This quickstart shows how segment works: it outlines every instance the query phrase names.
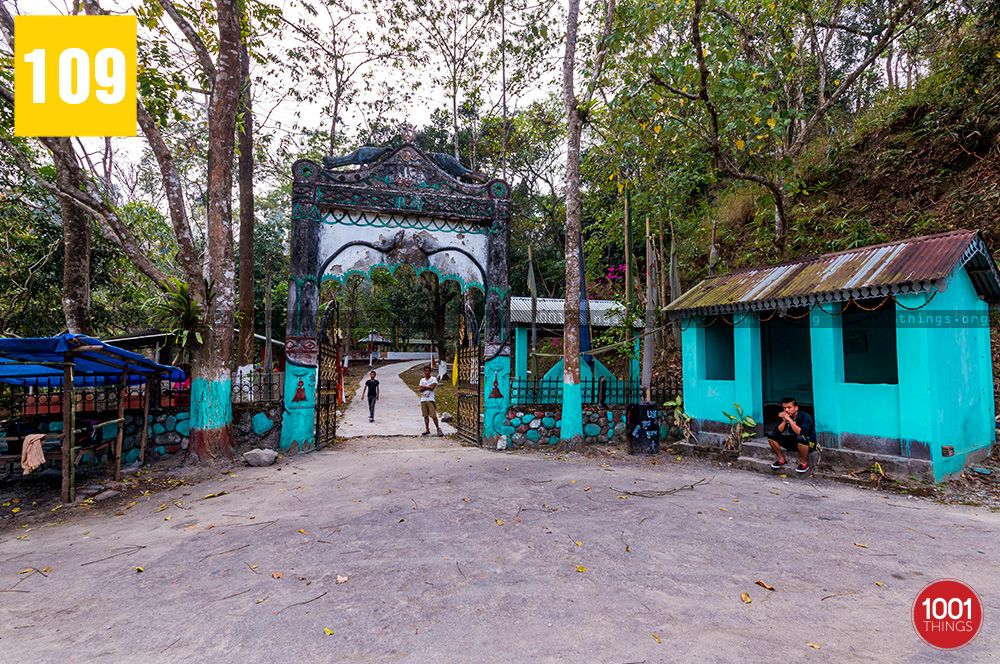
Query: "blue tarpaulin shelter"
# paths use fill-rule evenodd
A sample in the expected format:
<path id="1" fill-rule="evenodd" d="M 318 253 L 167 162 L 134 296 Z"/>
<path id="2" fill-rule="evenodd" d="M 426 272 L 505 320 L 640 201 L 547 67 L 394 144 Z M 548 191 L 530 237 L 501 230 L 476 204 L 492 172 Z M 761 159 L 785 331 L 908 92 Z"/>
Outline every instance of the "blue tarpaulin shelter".
<path id="1" fill-rule="evenodd" d="M 0 338 L 0 383 L 37 392 L 59 406 L 63 419 L 61 433 L 46 432 L 46 439 L 61 439 L 61 450 L 46 452 L 49 458 L 61 460 L 62 470 L 62 502 L 72 502 L 75 497 L 75 467 L 83 450 L 76 448 L 76 423 L 77 398 L 73 395 L 76 388 L 103 387 L 118 392 L 118 412 L 116 418 L 103 423 L 91 425 L 91 429 L 112 425 L 117 427 L 115 440 L 109 456 L 109 462 L 113 459 L 115 480 L 120 479 L 126 384 L 146 383 L 144 394 L 144 420 L 148 417 L 150 385 L 161 380 L 183 381 L 186 374 L 177 368 L 156 363 L 139 354 L 116 347 L 91 336 L 68 333 L 52 337 L 34 338 Z M 6 443 L 19 438 L 0 434 Z M 7 461 L 16 462 L 22 458 L 13 453 Z M 144 427 L 141 448 L 145 447 L 146 435 Z"/>
<path id="2" fill-rule="evenodd" d="M 72 361 L 75 387 L 100 386 L 119 383 L 124 371 L 130 384 L 142 383 L 151 378 L 183 382 L 185 375 L 181 370 L 171 366 L 158 364 L 139 354 L 110 345 L 93 337 L 68 333 L 52 337 L 32 338 L 0 338 L 0 382 L 22 386 L 42 385 L 59 387 L 62 383 L 64 362 Z"/>

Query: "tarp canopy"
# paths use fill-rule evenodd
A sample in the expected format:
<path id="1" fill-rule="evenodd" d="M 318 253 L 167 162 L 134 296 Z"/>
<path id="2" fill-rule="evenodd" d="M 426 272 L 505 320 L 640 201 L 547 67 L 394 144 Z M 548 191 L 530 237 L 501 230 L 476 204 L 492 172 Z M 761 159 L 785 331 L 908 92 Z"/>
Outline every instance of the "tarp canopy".
<path id="1" fill-rule="evenodd" d="M 63 378 L 62 362 L 73 361 L 74 385 L 80 387 L 117 384 L 125 371 L 128 384 L 140 383 L 148 379 L 183 381 L 186 377 L 183 371 L 175 367 L 158 364 L 138 354 L 122 349 L 86 335 L 68 333 L 52 337 L 34 338 L 0 338 L 0 382 L 22 386 L 61 386 Z"/>

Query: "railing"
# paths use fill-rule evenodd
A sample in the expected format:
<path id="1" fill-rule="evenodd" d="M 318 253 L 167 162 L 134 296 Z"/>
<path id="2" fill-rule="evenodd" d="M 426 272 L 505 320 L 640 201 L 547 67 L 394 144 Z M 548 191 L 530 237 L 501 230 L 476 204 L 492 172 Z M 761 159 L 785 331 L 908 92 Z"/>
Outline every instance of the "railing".
<path id="1" fill-rule="evenodd" d="M 255 372 L 240 374 L 234 374 L 232 378 L 232 404 L 280 402 L 283 398 L 284 374 L 280 372 Z"/>
<path id="2" fill-rule="evenodd" d="M 646 401 L 646 393 L 639 378 L 625 382 L 614 378 L 599 377 L 581 381 L 582 400 L 584 404 L 625 405 Z M 512 405 L 531 405 L 548 406 L 562 404 L 563 382 L 557 379 L 547 380 L 511 379 L 510 389 Z M 680 384 L 671 378 L 659 377 L 651 381 L 649 399 L 654 403 L 661 404 L 676 397 L 680 392 Z"/>
<path id="3" fill-rule="evenodd" d="M 11 417 L 53 417 L 61 415 L 63 395 L 61 378 L 40 378 L 31 387 L 9 386 L 0 386 L 0 419 Z M 79 413 L 102 413 L 117 412 L 121 400 L 125 401 L 125 410 L 143 410 L 147 384 L 141 383 L 123 386 L 112 383 L 98 387 L 76 386 L 73 392 L 75 411 Z M 236 404 L 281 402 L 283 398 L 284 374 L 279 372 L 254 372 L 249 374 L 234 374 L 232 378 L 232 402 Z M 151 387 L 150 409 L 155 410 L 173 409 L 184 410 L 190 409 L 190 382 L 154 381 Z"/>

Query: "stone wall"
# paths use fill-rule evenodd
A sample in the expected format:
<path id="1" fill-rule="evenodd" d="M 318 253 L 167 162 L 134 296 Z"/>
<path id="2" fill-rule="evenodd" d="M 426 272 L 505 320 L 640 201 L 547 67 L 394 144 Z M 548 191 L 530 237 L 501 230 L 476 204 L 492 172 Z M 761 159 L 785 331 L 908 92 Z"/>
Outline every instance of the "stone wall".
<path id="1" fill-rule="evenodd" d="M 523 407 L 510 408 L 506 421 L 505 431 L 508 436 L 508 446 L 512 448 L 534 448 L 545 445 L 557 445 L 560 439 L 560 411 L 534 409 Z M 623 406 L 608 407 L 596 405 L 585 405 L 583 415 L 584 444 L 625 444 L 627 440 L 625 422 L 626 412 Z M 660 434 L 661 440 L 666 440 L 671 434 L 670 427 L 661 421 Z"/>
<path id="2" fill-rule="evenodd" d="M 239 449 L 266 448 L 278 449 L 282 417 L 282 408 L 280 403 L 241 404 L 234 408 L 233 415 L 234 442 Z M 190 415 L 188 411 L 164 411 L 149 415 L 149 429 L 146 451 L 146 461 L 177 454 L 188 449 L 190 429 Z M 126 412 L 125 417 L 122 447 L 122 464 L 135 463 L 139 457 L 141 437 L 142 414 Z M 105 449 L 96 454 L 88 452 L 81 457 L 81 464 L 107 464 L 111 450 Z M 98 433 L 101 441 L 112 441 L 117 435 L 119 425 L 113 424 L 101 428 Z M 56 432 L 62 431 L 62 420 L 48 423 L 49 431 Z M 87 418 L 81 413 L 78 417 L 78 426 Z"/>
<path id="3" fill-rule="evenodd" d="M 257 448 L 266 448 L 279 450 L 283 409 L 281 403 L 259 403 L 234 406 L 233 417 L 233 427 L 234 441 L 237 447 L 242 450 Z"/>

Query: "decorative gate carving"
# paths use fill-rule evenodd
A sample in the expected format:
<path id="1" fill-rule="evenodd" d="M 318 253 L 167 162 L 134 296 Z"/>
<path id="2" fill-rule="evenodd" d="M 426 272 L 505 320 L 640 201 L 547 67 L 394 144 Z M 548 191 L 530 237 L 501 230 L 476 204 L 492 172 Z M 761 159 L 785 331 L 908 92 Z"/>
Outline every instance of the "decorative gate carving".
<path id="1" fill-rule="evenodd" d="M 318 347 L 319 345 L 316 399 L 315 445 L 322 446 L 334 442 L 337 428 L 337 413 L 340 399 L 342 379 L 342 365 L 340 356 L 339 331 L 339 304 L 334 300 L 328 304 L 319 332 Z"/>
<path id="2" fill-rule="evenodd" d="M 286 410 L 282 430 L 282 448 L 301 450 L 315 446 L 318 403 L 314 397 L 317 385 L 323 389 L 317 355 L 317 308 L 321 281 L 332 279 L 344 283 L 351 274 L 370 274 L 374 269 L 409 264 L 417 274 L 432 270 L 441 281 L 456 280 L 464 293 L 473 288 L 484 292 L 486 302 L 485 337 L 486 358 L 477 364 L 488 372 L 489 387 L 479 380 L 479 391 L 509 381 L 509 297 L 507 251 L 509 231 L 509 184 L 470 172 L 449 155 L 425 152 L 416 147 L 413 131 L 404 128 L 401 146 L 361 148 L 345 156 L 324 158 L 322 165 L 303 159 L 293 164 L 291 257 L 286 342 Z M 482 435 L 487 437 L 506 412 L 509 394 L 484 398 L 482 407 L 491 413 Z M 302 402 L 292 403 L 296 379 L 307 384 Z"/>

